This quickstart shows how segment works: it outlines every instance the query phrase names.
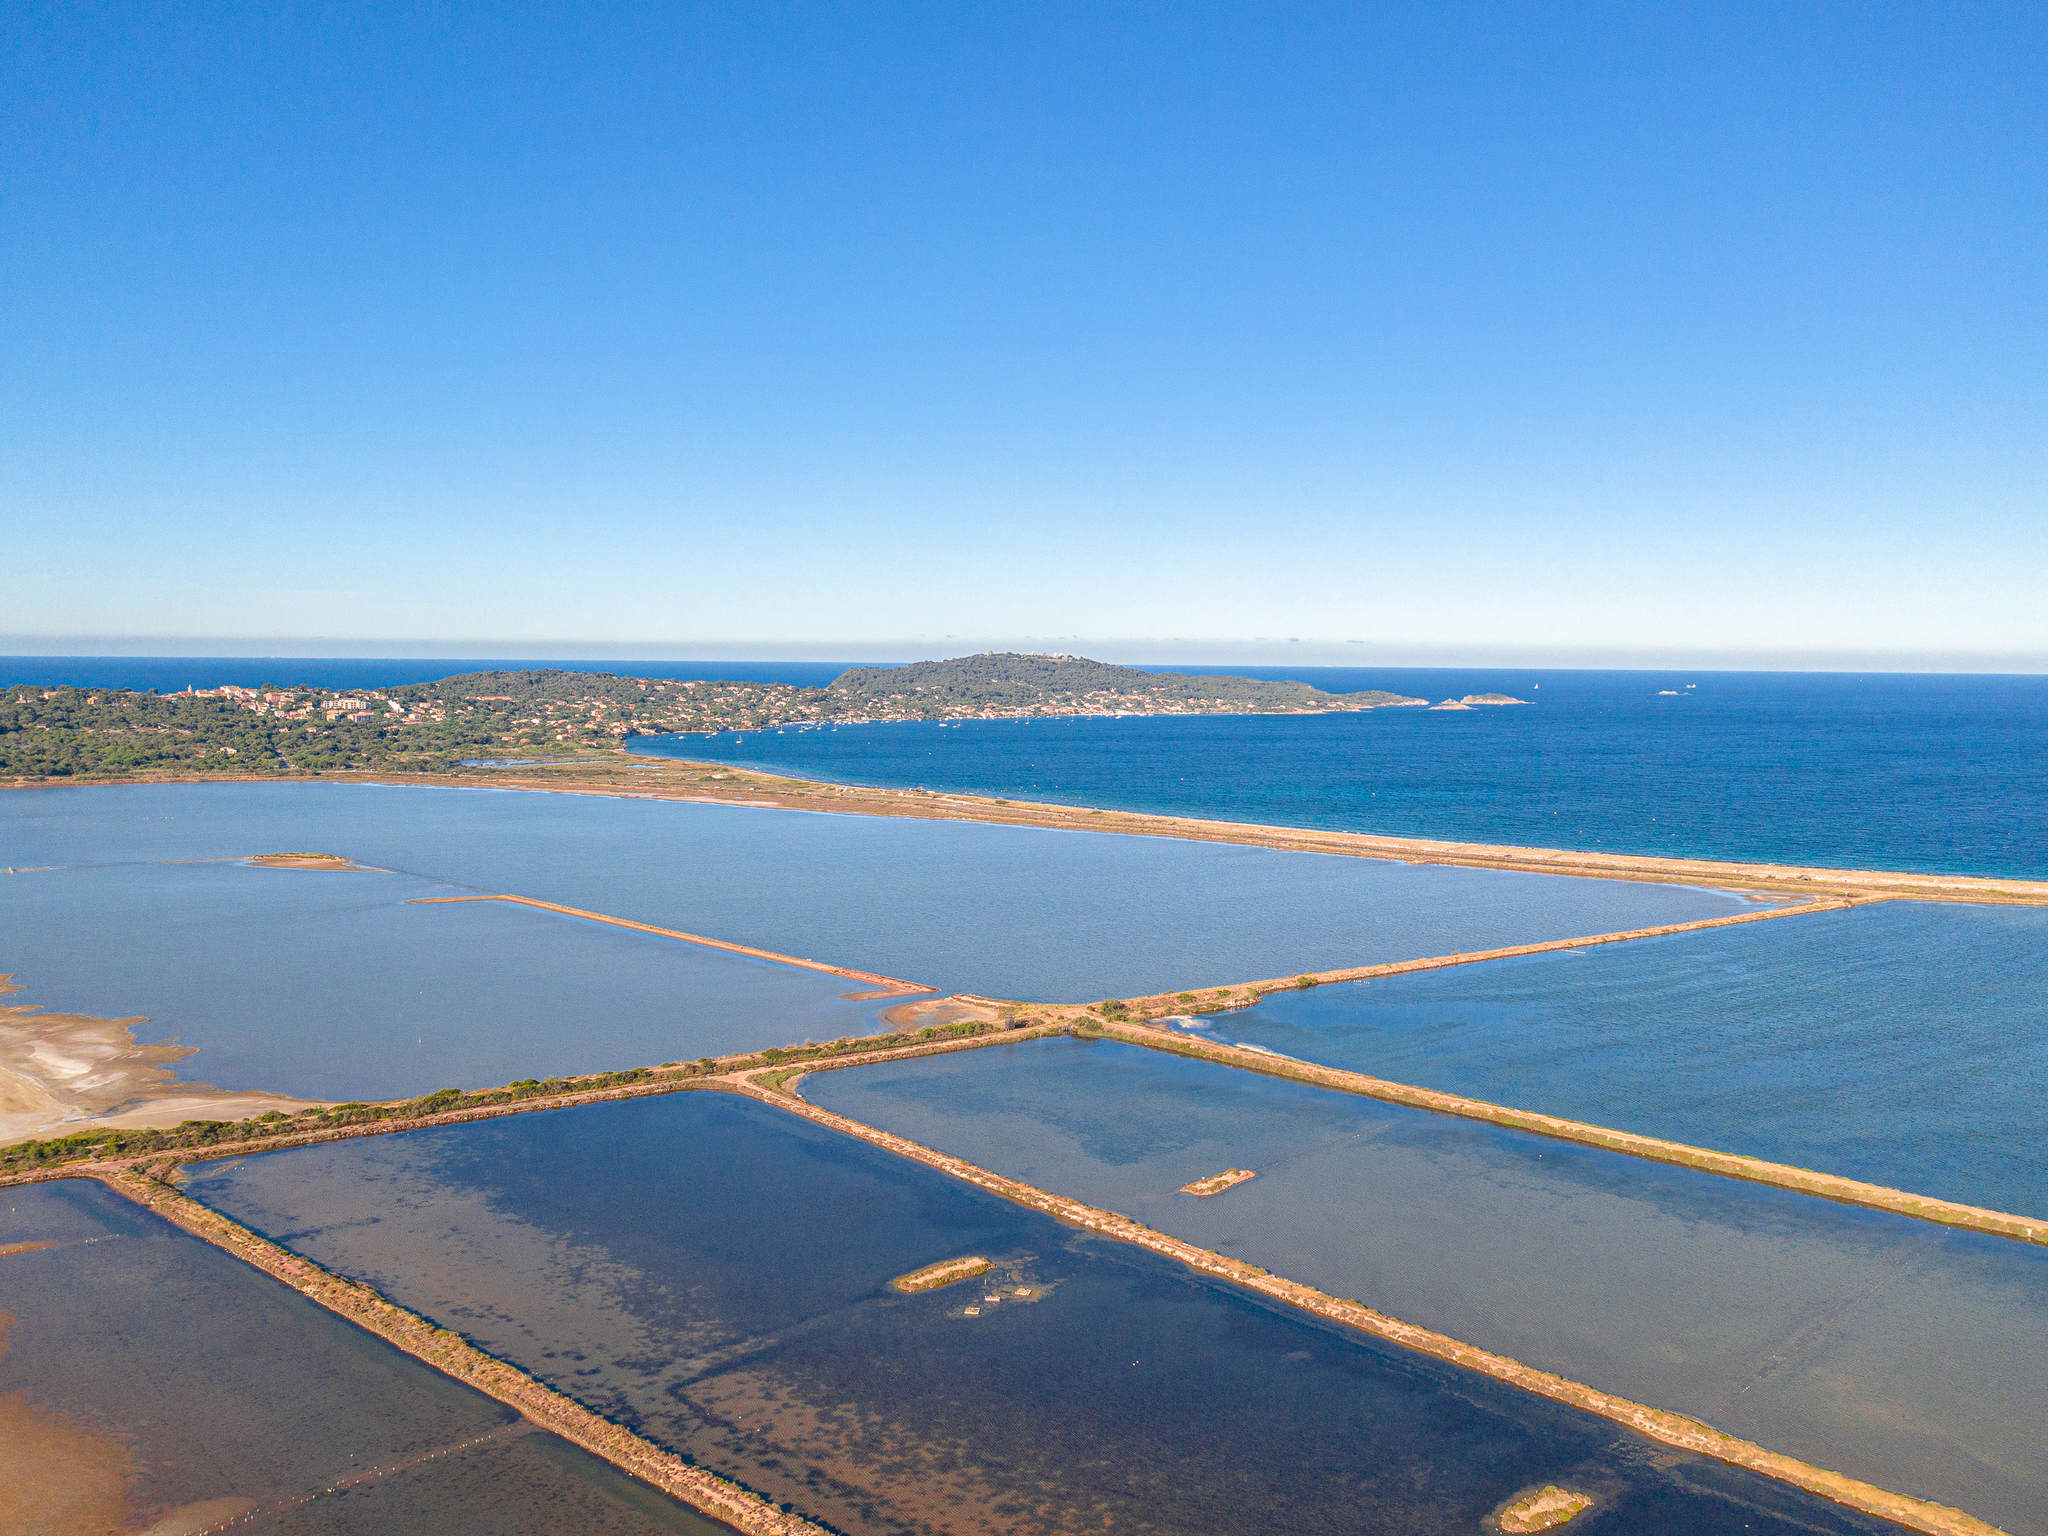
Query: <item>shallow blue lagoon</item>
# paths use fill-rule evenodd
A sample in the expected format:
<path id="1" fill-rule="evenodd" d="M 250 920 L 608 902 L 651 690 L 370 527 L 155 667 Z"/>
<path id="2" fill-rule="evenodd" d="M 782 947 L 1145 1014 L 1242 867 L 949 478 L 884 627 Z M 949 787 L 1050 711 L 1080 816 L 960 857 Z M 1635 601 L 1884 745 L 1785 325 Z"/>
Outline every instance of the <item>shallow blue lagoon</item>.
<path id="1" fill-rule="evenodd" d="M 1205 1033 L 1324 1063 L 1697 1145 L 1735 1151 L 1998 1209 L 2048 1217 L 2048 910 L 1910 903 L 1888 904 L 1270 996 L 1255 1010 L 1209 1018 Z"/>
<path id="2" fill-rule="evenodd" d="M 1433 699 L 1501 689 L 1531 704 L 1454 713 L 1395 707 L 1362 714 L 1283 717 L 1170 717 L 909 724 L 649 739 L 637 749 L 752 765 L 814 778 L 946 790 L 1274 824 L 1621 852 L 2048 878 L 2048 677 L 1507 671 L 1453 673 L 1372 669 L 1250 669 L 1345 690 L 1380 687 Z"/>
<path id="3" fill-rule="evenodd" d="M 0 1190 L 0 1405 L 4 1405 L 6 1474 L 0 1505 L 28 1519 L 26 1530 L 198 1531 L 233 1527 L 267 1535 L 548 1536 L 571 1531 L 598 1536 L 714 1536 L 727 1531 L 516 1416 L 97 1185 L 79 1181 Z"/>
<path id="4" fill-rule="evenodd" d="M 877 1004 L 846 1000 L 858 982 L 511 904 L 420 900 L 464 894 L 460 889 L 402 873 L 296 871 L 222 863 L 104 865 L 0 877 L 0 967 L 23 990 L 8 1001 L 107 1018 L 144 1017 L 134 1031 L 140 1041 L 174 1040 L 193 1050 L 177 1074 L 221 1086 L 335 1100 L 397 1098 L 451 1086 L 490 1087 L 518 1079 L 637 1066 L 874 1031 Z"/>
<path id="5" fill-rule="evenodd" d="M 803 1092 L 823 1106 L 1036 1185 L 1124 1213 L 1177 1236 L 1574 1379 L 1681 1412 L 1815 1464 L 1966 1509 L 2015 1533 L 2048 1533 L 2048 1461 L 2039 1453 L 2048 1411 L 2048 1251 L 1658 1165 L 1119 1044 L 1045 1041 L 807 1076 Z M 1208 1199 L 1177 1193 L 1182 1185 L 1233 1166 L 1255 1170 L 1257 1178 Z"/>
<path id="6" fill-rule="evenodd" d="M 751 1101 L 701 1092 L 304 1149 L 193 1171 L 194 1193 L 325 1263 L 358 1276 L 700 1463 L 849 1533 L 1283 1532 L 1470 1534 L 1503 1499 L 1542 1481 L 1587 1488 L 1603 1501 L 1585 1530 L 1677 1536 L 1872 1531 L 1884 1527 L 1698 1459 L 1657 1452 L 1605 1422 L 1272 1307 L 1141 1251 L 1088 1236 L 924 1168 Z M 918 1295 L 894 1293 L 891 1277 L 970 1253 L 996 1263 L 982 1280 Z"/>
<path id="7" fill-rule="evenodd" d="M 1402 864 L 1143 837 L 543 793 L 319 784 L 57 788 L 0 795 L 0 866 L 105 864 L 313 848 L 483 891 L 517 893 L 962 991 L 1035 1000 L 1081 1000 L 1227 982 L 1679 921 L 1740 910 L 1745 903 L 1724 893 L 1689 888 Z"/>

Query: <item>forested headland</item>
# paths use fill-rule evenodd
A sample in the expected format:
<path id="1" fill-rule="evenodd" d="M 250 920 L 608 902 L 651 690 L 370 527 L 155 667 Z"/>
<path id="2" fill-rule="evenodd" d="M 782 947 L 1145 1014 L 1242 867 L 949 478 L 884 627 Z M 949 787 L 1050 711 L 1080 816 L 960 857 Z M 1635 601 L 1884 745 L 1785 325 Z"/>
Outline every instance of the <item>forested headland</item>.
<path id="1" fill-rule="evenodd" d="M 824 688 L 747 681 L 644 678 L 558 669 L 468 672 L 429 683 L 338 692 L 291 683 L 171 694 L 15 684 L 0 689 L 0 778 L 34 780 L 163 775 L 298 776 L 336 771 L 444 772 L 479 757 L 612 751 L 628 736 L 758 729 L 798 724 L 1125 714 L 1329 713 L 1425 702 L 1385 691 L 1333 694 L 1296 681 L 1152 672 L 1074 657 L 994 653 L 943 661 L 851 669 Z"/>

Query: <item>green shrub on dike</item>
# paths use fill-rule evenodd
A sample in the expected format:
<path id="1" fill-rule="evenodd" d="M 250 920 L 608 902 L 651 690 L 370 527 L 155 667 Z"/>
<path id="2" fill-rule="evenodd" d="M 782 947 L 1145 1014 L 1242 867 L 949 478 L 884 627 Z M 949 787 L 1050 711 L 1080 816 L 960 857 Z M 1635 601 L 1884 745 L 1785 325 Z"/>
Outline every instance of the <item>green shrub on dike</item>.
<path id="1" fill-rule="evenodd" d="M 289 1136 L 389 1121 L 409 1121 L 540 1098 L 597 1091 L 655 1080 L 657 1074 L 646 1066 L 572 1078 L 524 1079 L 497 1088 L 469 1091 L 448 1087 L 414 1099 L 381 1103 L 348 1102 L 287 1113 L 275 1110 L 240 1121 L 190 1120 L 168 1129 L 86 1129 L 60 1137 L 26 1141 L 0 1149 L 0 1174 L 26 1172 L 68 1163 L 111 1160 Z M 723 1063 L 707 1058 L 663 1072 L 664 1077 L 688 1079 L 763 1064 L 807 1062 L 844 1055 L 900 1048 L 981 1034 L 996 1026 L 959 1021 L 918 1030 L 767 1050 Z"/>

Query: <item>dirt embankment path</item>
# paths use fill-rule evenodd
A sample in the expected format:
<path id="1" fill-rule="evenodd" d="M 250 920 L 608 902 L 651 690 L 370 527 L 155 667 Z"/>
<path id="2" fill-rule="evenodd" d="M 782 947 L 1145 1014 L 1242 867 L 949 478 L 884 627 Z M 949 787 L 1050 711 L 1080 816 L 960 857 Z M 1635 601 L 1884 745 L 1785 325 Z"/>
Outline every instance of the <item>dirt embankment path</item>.
<path id="1" fill-rule="evenodd" d="M 1106 1022 L 1095 1026 L 1112 1038 L 1144 1047 L 1428 1111 L 1479 1121 L 1541 1136 L 1741 1180 L 2025 1242 L 2048 1244 L 2048 1220 L 1981 1208 L 1734 1153 L 1716 1151 L 1387 1080 L 1141 1024 Z"/>
<path id="2" fill-rule="evenodd" d="M 1652 1440 L 1758 1473 L 1929 1536 L 2002 1536 L 1997 1528 L 1962 1511 L 1884 1489 L 1792 1458 L 1727 1434 L 1688 1416 L 1649 1407 L 1384 1315 L 1355 1301 L 1342 1299 L 1166 1235 L 1123 1216 L 1043 1191 L 752 1082 L 728 1080 L 734 1090 L 1074 1225 L 1150 1251 L 1313 1314 L 1608 1419 Z"/>
<path id="3" fill-rule="evenodd" d="M 786 1074 L 788 1068 L 755 1067 L 723 1077 L 689 1079 L 688 1088 L 736 1091 L 1093 1232 L 1138 1246 L 1304 1311 L 1603 1417 L 1661 1443 L 1742 1467 L 1930 1536 L 2003 1536 L 1996 1528 L 1963 1512 L 1830 1472 L 1732 1436 L 1687 1416 L 1652 1408 L 1456 1340 L 1157 1232 L 1126 1217 L 1046 1192 L 826 1110 L 752 1079 Z M 753 1536 L 822 1536 L 816 1526 L 668 1453 L 358 1283 L 344 1279 L 270 1242 L 129 1164 L 103 1164 L 40 1176 L 91 1176 L 432 1366 L 506 1403 L 531 1421 Z M 464 1119 L 677 1089 L 682 1081 L 543 1101 L 460 1116 Z M 194 1161 L 275 1149 L 273 1143 L 201 1149 L 155 1162 Z M 869 1061 L 1019 1037 L 1007 1034 L 863 1056 Z M 376 1132 L 411 1128 L 389 1123 Z"/>
<path id="4" fill-rule="evenodd" d="M 1574 950 L 1779 919 L 1839 911 L 1898 898 L 1867 896 L 1830 898 L 1770 906 L 1709 918 L 1469 952 L 1341 968 L 1201 989 L 1197 992 L 1168 992 L 1119 1000 L 1130 1010 L 1152 1014 L 1220 1002 L 1231 1009 L 1249 1007 L 1262 997 L 1303 987 L 1373 979 L 1545 953 Z"/>
<path id="5" fill-rule="evenodd" d="M 1227 843 L 1414 863 L 1444 864 L 1582 877 L 1725 886 L 1792 894 L 1885 896 L 1921 900 L 2048 906 L 2048 881 L 1608 853 L 1310 829 L 1001 799 L 996 797 L 832 784 L 687 759 L 657 759 L 618 752 L 542 769 L 476 770 L 460 775 L 385 776 L 380 782 L 473 784 L 482 779 L 500 787 L 928 819 L 960 820 Z"/>
<path id="6" fill-rule="evenodd" d="M 413 1357 L 511 1407 L 524 1418 L 750 1536 L 828 1536 L 821 1528 L 771 1505 L 745 1489 L 686 1462 L 505 1363 L 479 1351 L 456 1334 L 394 1304 L 373 1289 L 338 1276 L 294 1254 L 175 1190 L 128 1169 L 103 1168 L 92 1171 L 109 1187 L 183 1229 L 245 1261 L 319 1305 L 364 1328 Z"/>
<path id="7" fill-rule="evenodd" d="M 704 947 L 853 980 L 875 989 L 860 996 L 874 999 L 932 993 L 931 987 L 886 976 L 719 939 L 529 897 L 510 894 L 414 898 L 409 904 L 448 904 L 474 902 L 497 902 L 520 905 L 584 920 L 663 937 Z"/>

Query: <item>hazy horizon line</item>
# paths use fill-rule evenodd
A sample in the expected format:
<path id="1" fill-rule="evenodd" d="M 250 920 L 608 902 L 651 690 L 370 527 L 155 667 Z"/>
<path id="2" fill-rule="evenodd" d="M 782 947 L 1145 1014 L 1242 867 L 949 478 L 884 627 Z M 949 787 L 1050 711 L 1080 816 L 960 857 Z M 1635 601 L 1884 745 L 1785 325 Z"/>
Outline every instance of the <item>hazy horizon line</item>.
<path id="1" fill-rule="evenodd" d="M 624 641 L 412 638 L 372 639 L 311 636 L 214 636 L 0 635 L 0 656 L 316 660 L 441 660 L 759 662 L 890 664 L 1002 651 L 1080 655 L 1130 665 L 1185 666 L 1318 666 L 1381 668 L 1866 672 L 2022 675 L 2048 673 L 2048 654 L 2014 653 L 1837 650 L 1799 647 L 1473 646 L 1294 639 L 1256 639 L 918 636 L 884 641 Z"/>

